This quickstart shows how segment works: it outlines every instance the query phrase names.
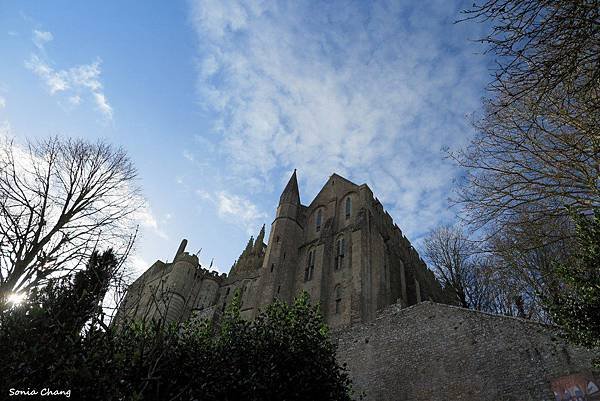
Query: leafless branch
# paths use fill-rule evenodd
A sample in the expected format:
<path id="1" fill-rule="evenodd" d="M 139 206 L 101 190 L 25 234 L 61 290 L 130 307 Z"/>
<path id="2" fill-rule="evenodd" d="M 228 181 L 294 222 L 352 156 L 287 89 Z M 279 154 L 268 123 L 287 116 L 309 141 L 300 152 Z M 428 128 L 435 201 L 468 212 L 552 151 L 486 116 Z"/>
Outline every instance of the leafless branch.
<path id="1" fill-rule="evenodd" d="M 92 143 L 81 140 L 54 137 L 44 140 L 30 141 L 23 148 L 9 139 L 0 144 L 0 296 L 13 291 L 25 291 L 42 284 L 50 278 L 57 278 L 67 274 L 78 265 L 77 261 L 87 259 L 100 240 L 104 248 L 112 248 L 123 256 L 130 252 L 132 234 L 135 227 L 134 212 L 144 205 L 136 183 L 136 171 L 124 151 L 100 141 Z"/>

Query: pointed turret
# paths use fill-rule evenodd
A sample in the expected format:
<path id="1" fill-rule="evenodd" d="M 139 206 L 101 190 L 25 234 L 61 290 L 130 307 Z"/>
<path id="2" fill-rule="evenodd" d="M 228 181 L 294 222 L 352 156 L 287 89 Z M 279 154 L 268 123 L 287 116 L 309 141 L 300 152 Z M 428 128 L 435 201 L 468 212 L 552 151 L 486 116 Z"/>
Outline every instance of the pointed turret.
<path id="1" fill-rule="evenodd" d="M 251 236 L 244 250 L 236 262 L 231 267 L 229 275 L 233 276 L 238 274 L 242 274 L 255 271 L 262 267 L 263 260 L 264 258 L 263 243 L 265 232 L 264 224 L 255 241 Z"/>
<path id="2" fill-rule="evenodd" d="M 254 240 L 253 236 L 251 236 L 243 253 L 244 254 L 249 254 L 254 246 Z"/>
<path id="3" fill-rule="evenodd" d="M 300 199 L 297 179 L 296 172 L 295 168 L 291 177 L 281 195 L 279 204 L 288 203 L 298 205 L 300 205 Z"/>
<path id="4" fill-rule="evenodd" d="M 258 255 L 262 249 L 264 242 L 265 230 L 265 226 L 264 223 L 258 235 L 254 244 L 254 253 Z"/>
<path id="5" fill-rule="evenodd" d="M 294 285 L 294 277 L 298 276 L 297 271 L 299 265 L 298 246 L 304 238 L 303 229 L 299 217 L 303 217 L 303 206 L 301 205 L 296 171 L 295 169 L 281 195 L 276 216 L 271 226 L 270 235 L 262 266 L 262 273 L 256 284 L 257 306 L 261 308 L 271 303 L 275 298 L 290 302 L 296 293 Z"/>
<path id="6" fill-rule="evenodd" d="M 255 237 L 251 236 L 247 244 L 246 249 L 248 249 L 248 250 L 252 248 L 254 244 L 254 238 Z"/>

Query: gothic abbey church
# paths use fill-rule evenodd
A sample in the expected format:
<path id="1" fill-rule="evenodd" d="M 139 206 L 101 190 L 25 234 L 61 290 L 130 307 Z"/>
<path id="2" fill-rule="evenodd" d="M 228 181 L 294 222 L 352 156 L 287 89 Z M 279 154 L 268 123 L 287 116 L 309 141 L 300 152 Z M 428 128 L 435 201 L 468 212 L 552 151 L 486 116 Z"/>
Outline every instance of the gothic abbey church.
<path id="1" fill-rule="evenodd" d="M 326 321 L 332 327 L 341 327 L 374 320 L 378 311 L 391 304 L 397 304 L 404 307 L 426 300 L 443 302 L 442 289 L 432 273 L 366 184 L 357 185 L 334 173 L 308 206 L 301 204 L 295 170 L 281 195 L 275 218 L 272 224 L 268 244 L 264 244 L 264 226 L 254 241 L 252 237 L 227 276 L 201 268 L 197 257 L 185 251 L 187 241 L 183 240 L 171 264 L 158 260 L 131 285 L 121 308 L 120 316 L 138 319 L 165 319 L 169 321 L 182 321 L 192 318 L 216 319 L 223 312 L 238 288 L 241 292 L 241 315 L 246 318 L 253 318 L 260 309 L 277 299 L 289 302 L 302 291 L 308 291 L 313 302 L 319 302 Z"/>
<path id="2" fill-rule="evenodd" d="M 570 345 L 557 337 L 553 327 L 519 318 L 484 313 L 445 304 L 441 286 L 366 184 L 357 185 L 334 173 L 308 207 L 301 204 L 295 171 L 281 195 L 267 244 L 264 243 L 264 226 L 254 242 L 252 238 L 228 274 L 220 274 L 201 268 L 197 257 L 185 251 L 187 241 L 183 240 L 172 262 L 157 261 L 131 285 L 116 318 L 150 319 L 177 322 L 193 319 L 219 319 L 236 291 L 241 292 L 241 315 L 249 320 L 276 298 L 290 302 L 300 291 L 308 291 L 313 303 L 319 302 L 326 321 L 333 328 L 332 337 L 337 344 L 337 360 L 346 364 L 357 394 L 365 394 L 365 401 L 431 401 L 600 400 L 600 373 L 593 365 L 594 358 L 600 358 L 600 350 L 592 351 Z"/>

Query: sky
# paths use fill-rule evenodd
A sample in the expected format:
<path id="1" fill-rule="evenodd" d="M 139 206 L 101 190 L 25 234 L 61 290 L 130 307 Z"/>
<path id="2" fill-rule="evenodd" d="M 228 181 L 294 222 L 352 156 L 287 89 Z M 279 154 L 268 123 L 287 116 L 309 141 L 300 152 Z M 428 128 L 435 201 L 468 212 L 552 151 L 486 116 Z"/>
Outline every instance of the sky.
<path id="1" fill-rule="evenodd" d="M 461 171 L 445 158 L 445 149 L 463 148 L 474 134 L 469 117 L 480 109 L 489 77 L 490 61 L 477 41 L 486 27 L 474 22 L 454 23 L 470 2 L 445 0 L 417 1 L 272 1 L 199 0 L 154 2 L 112 1 L 0 1 L 0 133 L 21 140 L 59 135 L 104 140 L 126 149 L 137 168 L 147 207 L 139 214 L 140 232 L 131 262 L 140 273 L 158 259 L 170 262 L 182 238 L 189 239 L 188 252 L 199 253 L 202 265 L 227 273 L 252 234 L 256 236 L 263 223 L 269 231 L 281 191 L 293 170 L 297 168 L 302 203 L 307 205 L 334 171 L 358 184 L 367 183 L 405 234 L 419 250 L 424 236 L 438 225 L 455 223 L 457 211 L 447 201 Z"/>

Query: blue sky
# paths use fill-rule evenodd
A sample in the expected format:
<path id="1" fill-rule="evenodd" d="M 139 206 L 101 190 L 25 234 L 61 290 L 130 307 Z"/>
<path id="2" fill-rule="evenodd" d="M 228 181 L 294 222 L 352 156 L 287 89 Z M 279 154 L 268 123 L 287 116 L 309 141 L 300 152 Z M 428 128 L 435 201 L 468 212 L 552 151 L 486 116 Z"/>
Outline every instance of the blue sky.
<path id="1" fill-rule="evenodd" d="M 367 183 L 409 238 L 418 245 L 429 229 L 455 220 L 455 212 L 446 201 L 459 171 L 444 159 L 442 149 L 464 146 L 473 133 L 466 116 L 479 109 L 488 78 L 488 61 L 474 40 L 482 34 L 483 27 L 474 23 L 453 24 L 468 2 L 438 1 L 323 1 L 289 2 L 209 0 L 154 2 L 108 1 L 65 2 L 25 2 L 0 0 L 0 131 L 18 138 L 43 137 L 55 134 L 103 139 L 127 149 L 138 169 L 148 208 L 140 214 L 141 234 L 132 263 L 140 270 L 158 259 L 171 259 L 182 237 L 188 238 L 190 252 L 202 248 L 201 261 L 226 273 L 252 234 L 264 223 L 271 225 L 279 194 L 294 168 L 298 169 L 302 202 L 307 204 L 334 171 L 359 184 Z"/>

